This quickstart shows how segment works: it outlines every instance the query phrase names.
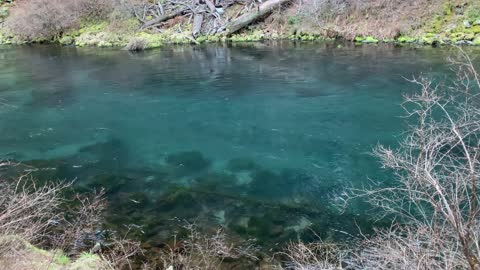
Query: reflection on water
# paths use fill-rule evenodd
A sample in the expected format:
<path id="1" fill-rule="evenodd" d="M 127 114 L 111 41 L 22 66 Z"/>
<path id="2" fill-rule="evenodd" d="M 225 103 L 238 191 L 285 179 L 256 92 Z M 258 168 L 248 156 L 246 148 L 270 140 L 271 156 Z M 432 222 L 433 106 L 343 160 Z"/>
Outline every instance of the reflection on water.
<path id="1" fill-rule="evenodd" d="M 363 184 L 369 178 L 386 177 L 368 152 L 377 142 L 393 146 L 402 128 L 399 105 L 402 93 L 410 88 L 402 77 L 423 72 L 442 75 L 447 50 L 424 48 L 398 48 L 391 46 L 338 47 L 334 44 L 253 43 L 233 46 L 174 46 L 138 54 L 106 49 L 70 48 L 40 46 L 28 47 L 0 47 L 0 155 L 39 168 L 34 174 L 40 179 L 75 179 L 79 190 L 89 190 L 102 187 L 106 189 L 110 205 L 107 217 L 108 225 L 121 229 L 123 224 L 136 224 L 143 228 L 137 237 L 154 245 L 169 240 L 173 229 L 172 217 L 193 221 L 204 227 L 222 226 L 231 233 L 244 238 L 254 238 L 264 245 L 270 245 L 298 237 L 311 238 L 311 229 L 325 239 L 340 239 L 357 232 L 357 225 L 367 228 L 370 221 L 360 205 L 341 213 L 334 203 L 346 186 Z"/>

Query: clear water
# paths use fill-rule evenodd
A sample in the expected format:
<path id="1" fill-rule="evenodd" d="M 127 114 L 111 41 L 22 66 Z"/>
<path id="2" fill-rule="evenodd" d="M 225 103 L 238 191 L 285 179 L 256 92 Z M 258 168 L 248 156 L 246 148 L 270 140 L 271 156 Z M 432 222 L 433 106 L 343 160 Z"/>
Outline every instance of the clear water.
<path id="1" fill-rule="evenodd" d="M 137 236 L 146 241 L 161 242 L 169 238 L 173 227 L 169 221 L 174 217 L 197 222 L 207 228 L 222 226 L 238 236 L 260 238 L 264 242 L 276 242 L 302 235 L 307 227 L 313 228 L 323 237 L 335 238 L 356 231 L 355 221 L 369 219 L 353 208 L 342 214 L 334 207 L 336 198 L 346 186 L 364 183 L 370 178 L 382 179 L 387 176 L 368 152 L 378 143 L 394 146 L 403 128 L 402 111 L 399 106 L 403 94 L 415 88 L 402 78 L 423 73 L 441 76 L 448 69 L 444 60 L 450 51 L 442 49 L 385 46 L 339 47 L 334 44 L 255 43 L 233 46 L 180 46 L 134 54 L 119 50 L 64 48 L 45 46 L 23 47 L 0 47 L 0 157 L 21 161 L 41 169 L 38 177 L 74 179 L 79 187 L 85 189 L 106 187 L 110 202 L 108 219 L 112 227 L 132 223 L 143 227 L 143 232 Z"/>

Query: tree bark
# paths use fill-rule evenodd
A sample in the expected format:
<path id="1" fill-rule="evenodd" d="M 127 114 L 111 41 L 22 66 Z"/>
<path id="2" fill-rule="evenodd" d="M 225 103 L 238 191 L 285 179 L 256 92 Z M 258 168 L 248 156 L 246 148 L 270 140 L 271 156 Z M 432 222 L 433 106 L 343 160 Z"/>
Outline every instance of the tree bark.
<path id="1" fill-rule="evenodd" d="M 292 0 L 268 0 L 260 5 L 255 11 L 250 12 L 243 15 L 232 21 L 227 25 L 225 33 L 228 35 L 232 34 L 236 32 L 255 21 L 268 14 L 273 11 L 274 8 L 280 5 L 290 2 Z"/>

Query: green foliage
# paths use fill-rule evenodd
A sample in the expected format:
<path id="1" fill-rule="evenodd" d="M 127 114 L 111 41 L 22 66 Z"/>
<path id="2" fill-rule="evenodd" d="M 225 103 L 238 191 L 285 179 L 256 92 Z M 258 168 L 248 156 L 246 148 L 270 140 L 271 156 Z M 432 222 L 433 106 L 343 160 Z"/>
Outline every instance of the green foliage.
<path id="1" fill-rule="evenodd" d="M 363 42 L 366 43 L 378 43 L 379 41 L 379 40 L 371 36 L 367 36 L 364 40 Z"/>
<path id="2" fill-rule="evenodd" d="M 407 36 L 401 36 L 397 38 L 397 41 L 401 43 L 414 43 L 416 40 L 416 38 Z"/>
<path id="3" fill-rule="evenodd" d="M 358 43 L 363 42 L 364 38 L 359 36 L 355 37 L 354 41 L 356 42 L 360 42 Z"/>
<path id="4" fill-rule="evenodd" d="M 67 255 L 62 254 L 55 257 L 55 262 L 60 265 L 67 265 L 71 262 L 69 258 L 69 257 L 65 256 Z"/>
<path id="5" fill-rule="evenodd" d="M 378 43 L 379 41 L 378 39 L 372 36 L 362 37 L 359 36 L 354 39 L 354 41 L 357 43 Z"/>
<path id="6" fill-rule="evenodd" d="M 480 46 L 480 36 L 478 37 L 477 37 L 474 39 L 472 44 L 476 46 Z"/>
<path id="7" fill-rule="evenodd" d="M 447 1 L 443 3 L 443 14 L 446 15 L 451 15 L 454 7 L 454 3 L 451 0 L 447 0 Z"/>
<path id="8" fill-rule="evenodd" d="M 94 260 L 98 259 L 98 256 L 89 252 L 82 252 L 79 257 L 79 260 Z"/>
<path id="9" fill-rule="evenodd" d="M 294 25 L 299 23 L 299 18 L 296 16 L 289 16 L 287 20 L 288 24 L 290 25 Z"/>
<path id="10" fill-rule="evenodd" d="M 472 4 L 474 5 L 470 5 L 465 12 L 466 20 L 467 20 L 471 23 L 473 23 L 480 19 L 480 4 Z"/>

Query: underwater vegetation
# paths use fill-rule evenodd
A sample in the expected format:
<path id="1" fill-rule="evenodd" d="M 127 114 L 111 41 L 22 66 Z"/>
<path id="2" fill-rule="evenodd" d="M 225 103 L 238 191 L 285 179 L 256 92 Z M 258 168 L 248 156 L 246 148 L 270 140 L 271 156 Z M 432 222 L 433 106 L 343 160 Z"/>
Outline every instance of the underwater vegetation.
<path id="1" fill-rule="evenodd" d="M 78 177 L 75 183 L 75 189 L 79 192 L 104 189 L 108 200 L 105 226 L 121 232 L 126 230 L 126 225 L 134 224 L 137 229 L 132 235 L 142 241 L 148 247 L 161 246 L 168 242 L 179 228 L 179 223 L 171 220 L 191 222 L 206 230 L 213 227 L 221 227 L 240 239 L 255 239 L 259 245 L 269 248 L 283 242 L 298 238 L 313 239 L 312 230 L 325 239 L 344 239 L 347 235 L 337 232 L 344 231 L 354 234 L 357 230 L 357 224 L 362 224 L 366 233 L 370 221 L 350 213 L 342 213 L 330 206 L 316 204 L 311 196 L 324 199 L 329 197 L 337 187 L 318 183 L 318 179 L 301 170 L 287 168 L 280 171 L 275 171 L 265 168 L 248 158 L 234 158 L 228 161 L 223 168 L 212 169 L 212 160 L 195 150 L 172 153 L 165 156 L 164 163 L 156 169 L 132 170 L 125 168 L 121 172 L 118 162 L 111 162 L 112 155 L 120 158 L 127 155 L 128 150 L 123 146 L 122 141 L 116 138 L 110 138 L 109 140 L 82 147 L 76 154 L 62 159 L 24 161 L 24 169 L 29 169 L 40 182 L 52 179 L 71 179 Z M 73 165 L 88 158 L 96 163 L 88 163 L 80 169 Z"/>

